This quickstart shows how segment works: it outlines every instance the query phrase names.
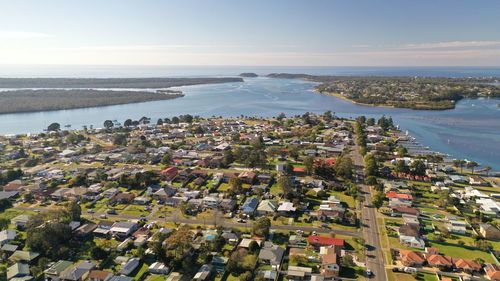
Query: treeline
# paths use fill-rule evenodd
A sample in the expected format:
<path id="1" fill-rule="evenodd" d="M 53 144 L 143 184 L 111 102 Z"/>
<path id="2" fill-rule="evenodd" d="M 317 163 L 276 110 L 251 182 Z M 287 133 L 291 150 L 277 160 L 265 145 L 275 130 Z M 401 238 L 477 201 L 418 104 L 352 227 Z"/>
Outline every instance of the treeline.
<path id="1" fill-rule="evenodd" d="M 17 90 L 0 92 L 0 114 L 7 113 L 32 112 L 41 111 L 70 109 L 103 106 L 114 105 L 172 99 L 182 97 L 184 94 L 170 94 L 140 91 L 121 91 L 103 90 L 81 89 L 74 89 L 70 90 Z"/>
<path id="2" fill-rule="evenodd" d="M 238 77 L 223 77 L 219 78 L 0 78 L 0 88 L 53 88 L 57 89 L 66 88 L 119 88 L 123 89 L 130 88 L 164 88 L 203 84 L 223 83 L 232 82 L 243 82 L 243 79 Z"/>

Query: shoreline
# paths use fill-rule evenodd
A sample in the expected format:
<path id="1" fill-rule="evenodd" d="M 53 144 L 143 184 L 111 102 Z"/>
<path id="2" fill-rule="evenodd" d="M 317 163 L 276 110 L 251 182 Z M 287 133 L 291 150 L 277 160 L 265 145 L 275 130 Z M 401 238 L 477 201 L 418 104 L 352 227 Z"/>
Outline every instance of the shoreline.
<path id="1" fill-rule="evenodd" d="M 73 104 L 60 105 L 59 107 L 55 106 L 52 109 L 49 104 L 45 109 L 42 104 L 40 108 L 23 108 L 15 109 L 9 112 L 8 108 L 0 108 L 0 115 L 33 113 L 42 112 L 47 112 L 78 109 L 91 108 L 96 108 L 110 106 L 132 104 L 157 101 L 170 100 L 184 97 L 186 95 L 181 92 L 173 93 L 158 91 L 149 93 L 143 92 L 117 91 L 113 91 L 114 95 L 137 95 L 128 100 L 119 100 L 123 97 L 118 96 L 110 97 L 117 99 L 113 101 L 102 100 L 101 102 L 96 101 L 96 104 L 78 104 L 78 100 Z M 80 91 L 62 90 L 59 96 L 42 96 L 37 98 L 49 103 L 58 99 L 64 98 L 64 92 L 72 92 L 67 95 L 72 95 L 76 99 L 81 98 L 80 102 L 87 102 L 85 97 L 76 96 Z M 105 95 L 109 94 L 109 91 L 89 90 L 84 90 L 88 96 L 101 91 L 101 96 L 94 98 L 99 99 L 106 99 Z M 22 103 L 31 98 L 30 96 L 21 96 L 14 98 L 16 103 Z M 30 91 L 23 93 L 32 94 L 41 90 Z M 144 99 L 139 98 L 141 94 L 148 94 L 148 96 L 143 98 Z M 10 92 L 3 92 L 13 94 L 17 91 L 12 91 Z M 0 93 L 0 101 L 2 98 L 2 91 Z M 10 97 L 6 97 L 3 99 L 7 99 Z M 45 90 L 46 92 L 51 90 Z"/>
<path id="2" fill-rule="evenodd" d="M 400 109 L 420 110 L 433 111 L 440 111 L 451 110 L 455 109 L 456 105 L 456 102 L 453 107 L 447 108 L 436 108 L 424 107 L 420 108 L 406 107 L 400 107 L 392 105 L 382 104 L 369 104 L 356 101 L 348 98 L 338 93 L 328 92 L 324 92 L 319 90 L 315 88 L 314 91 L 316 93 L 328 96 L 333 96 L 360 106 L 379 107 L 383 108 Z"/>

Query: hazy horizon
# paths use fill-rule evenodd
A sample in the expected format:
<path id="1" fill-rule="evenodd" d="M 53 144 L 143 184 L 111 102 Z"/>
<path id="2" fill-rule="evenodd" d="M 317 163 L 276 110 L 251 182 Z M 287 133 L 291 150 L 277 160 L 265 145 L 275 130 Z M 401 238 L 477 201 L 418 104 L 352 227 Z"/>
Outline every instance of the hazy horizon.
<path id="1" fill-rule="evenodd" d="M 250 1 L 221 0 L 217 1 L 186 0 L 158 1 L 151 0 L 69 1 L 53 0 L 48 1 L 22 0 L 0 2 L 0 9 L 3 13 L 0 19 L 0 65 L 107 65 L 232 66 L 347 66 L 394 67 L 427 66 L 500 66 L 500 18 L 497 13 L 500 8 L 500 2 L 491 0 L 477 2 L 458 0 L 426 1 L 368 1 L 286 0 L 266 1 L 262 0 Z"/>

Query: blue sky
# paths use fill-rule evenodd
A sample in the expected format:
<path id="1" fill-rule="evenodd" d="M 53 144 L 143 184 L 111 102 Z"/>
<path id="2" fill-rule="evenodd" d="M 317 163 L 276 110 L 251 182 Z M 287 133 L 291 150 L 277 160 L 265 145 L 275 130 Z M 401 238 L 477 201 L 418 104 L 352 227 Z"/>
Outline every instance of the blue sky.
<path id="1" fill-rule="evenodd" d="M 469 1 L 463 0 L 347 0 L 343 1 L 327 0 L 172 0 L 166 1 L 140 0 L 18 0 L 12 1 L 0 0 L 0 64 L 94 64 L 117 65 L 263 65 L 326 66 L 500 66 L 500 0 Z"/>

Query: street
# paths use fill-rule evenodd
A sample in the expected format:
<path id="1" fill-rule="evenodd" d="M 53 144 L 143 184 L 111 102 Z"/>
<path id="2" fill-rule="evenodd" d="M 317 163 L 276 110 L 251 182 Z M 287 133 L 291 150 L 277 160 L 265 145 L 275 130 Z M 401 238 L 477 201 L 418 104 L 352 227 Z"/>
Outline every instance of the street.
<path id="1" fill-rule="evenodd" d="M 361 222 L 362 226 L 362 233 L 365 240 L 365 248 L 367 269 L 371 270 L 374 275 L 372 279 L 383 281 L 387 280 L 385 265 L 382 248 L 381 249 L 379 231 L 377 223 L 376 209 L 371 204 L 372 198 L 369 186 L 360 183 L 361 192 L 364 200 L 361 204 L 362 216 Z M 362 156 L 359 152 L 359 146 L 354 146 L 351 154 L 354 164 L 356 167 L 356 172 L 363 181 L 364 169 L 364 161 Z"/>

